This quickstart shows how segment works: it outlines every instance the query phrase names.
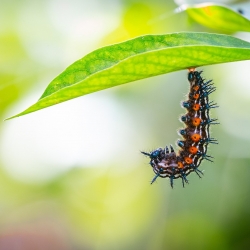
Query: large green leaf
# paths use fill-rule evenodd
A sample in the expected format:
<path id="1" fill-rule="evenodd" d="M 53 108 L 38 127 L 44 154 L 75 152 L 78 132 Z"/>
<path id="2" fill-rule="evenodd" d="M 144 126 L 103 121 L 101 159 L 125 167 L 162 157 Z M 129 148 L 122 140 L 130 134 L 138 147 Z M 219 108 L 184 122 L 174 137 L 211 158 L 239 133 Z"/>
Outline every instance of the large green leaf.
<path id="1" fill-rule="evenodd" d="M 35 104 L 12 118 L 23 115 L 57 104 L 80 96 L 141 79 L 166 73 L 188 68 L 234 61 L 246 60 L 250 60 L 250 43 L 230 36 L 224 35 L 204 33 L 193 33 L 185 32 L 162 35 L 148 35 L 139 37 L 125 42 L 104 47 L 92 52 L 71 65 L 50 83 L 41 97 Z"/>
<path id="2" fill-rule="evenodd" d="M 211 3 L 207 3 L 203 4 L 199 4 L 190 6 L 184 8 L 190 17 L 194 19 L 197 22 L 209 28 L 230 33 L 241 31 L 246 31 L 250 32 L 250 20 L 246 18 L 240 14 L 229 8 L 225 6 Z"/>

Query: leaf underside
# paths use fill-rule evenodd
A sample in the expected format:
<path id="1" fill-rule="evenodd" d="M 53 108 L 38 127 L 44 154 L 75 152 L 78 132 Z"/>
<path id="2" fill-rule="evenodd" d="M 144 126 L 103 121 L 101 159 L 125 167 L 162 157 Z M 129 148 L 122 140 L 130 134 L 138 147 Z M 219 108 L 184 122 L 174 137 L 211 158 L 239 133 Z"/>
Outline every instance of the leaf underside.
<path id="1" fill-rule="evenodd" d="M 39 100 L 34 104 L 24 111 L 7 119 L 24 115 L 77 97 L 126 83 L 179 70 L 207 65 L 250 59 L 250 43 L 230 36 L 217 34 L 203 33 L 182 32 L 163 35 L 147 35 L 123 42 L 98 49 L 90 53 L 81 59 L 75 62 L 53 80 L 48 86 Z"/>

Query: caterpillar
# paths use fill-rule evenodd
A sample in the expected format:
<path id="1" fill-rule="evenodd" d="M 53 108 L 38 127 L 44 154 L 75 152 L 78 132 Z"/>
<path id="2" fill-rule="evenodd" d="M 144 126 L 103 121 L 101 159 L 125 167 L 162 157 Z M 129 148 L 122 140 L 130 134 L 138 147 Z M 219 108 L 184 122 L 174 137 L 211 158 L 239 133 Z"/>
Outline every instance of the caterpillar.
<path id="1" fill-rule="evenodd" d="M 178 140 L 177 144 L 180 148 L 179 152 L 175 153 L 172 145 L 163 148 L 159 148 L 148 153 L 142 151 L 141 153 L 149 157 L 150 161 L 149 163 L 154 171 L 155 175 L 151 182 L 151 184 L 155 182 L 158 177 L 170 179 L 170 185 L 173 189 L 173 183 L 174 179 L 181 178 L 183 187 L 185 186 L 185 183 L 189 183 L 187 177 L 190 173 L 195 172 L 200 179 L 203 174 L 202 171 L 198 169 L 203 159 L 213 162 L 213 157 L 207 154 L 207 150 L 208 144 L 218 144 L 216 139 L 210 137 L 210 125 L 218 124 L 217 119 L 211 119 L 209 115 L 210 109 L 219 107 L 213 101 L 209 101 L 209 95 L 216 90 L 211 80 L 206 81 L 201 75 L 203 71 L 197 71 L 193 68 L 189 69 L 188 78 L 190 85 L 190 90 L 188 94 L 188 100 L 182 102 L 182 107 L 188 110 L 186 114 L 181 116 L 180 120 L 187 126 L 185 128 L 180 130 L 179 133 L 183 138 L 183 140 Z"/>

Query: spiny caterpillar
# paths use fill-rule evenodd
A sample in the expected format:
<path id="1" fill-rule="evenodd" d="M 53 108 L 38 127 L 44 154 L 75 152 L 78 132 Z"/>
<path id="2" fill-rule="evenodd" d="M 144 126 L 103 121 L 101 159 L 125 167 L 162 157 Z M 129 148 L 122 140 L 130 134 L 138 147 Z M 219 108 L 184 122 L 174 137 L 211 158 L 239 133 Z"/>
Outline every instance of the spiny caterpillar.
<path id="1" fill-rule="evenodd" d="M 209 143 L 214 144 L 218 144 L 217 140 L 210 137 L 210 130 L 209 132 L 210 125 L 217 124 L 217 119 L 210 119 L 209 114 L 211 108 L 218 108 L 217 104 L 212 101 L 209 102 L 209 95 L 217 89 L 213 85 L 212 80 L 206 81 L 201 76 L 202 71 L 197 71 L 194 69 L 190 69 L 188 75 L 188 80 L 190 84 L 190 91 L 188 95 L 188 100 L 182 102 L 182 107 L 187 109 L 187 113 L 180 117 L 181 121 L 185 123 L 186 127 L 178 132 L 183 138 L 183 140 L 178 140 L 177 144 L 180 148 L 179 152 L 176 154 L 171 144 L 170 149 L 166 146 L 165 148 L 159 148 L 149 153 L 145 152 L 140 152 L 150 158 L 150 164 L 156 176 L 152 179 L 151 184 L 159 177 L 164 178 L 169 178 L 171 187 L 173 188 L 173 180 L 181 177 L 183 188 L 185 183 L 188 183 L 187 177 L 191 172 L 195 172 L 201 179 L 202 172 L 198 168 L 203 159 L 207 160 L 211 162 L 213 157 L 207 154 L 207 147 Z"/>

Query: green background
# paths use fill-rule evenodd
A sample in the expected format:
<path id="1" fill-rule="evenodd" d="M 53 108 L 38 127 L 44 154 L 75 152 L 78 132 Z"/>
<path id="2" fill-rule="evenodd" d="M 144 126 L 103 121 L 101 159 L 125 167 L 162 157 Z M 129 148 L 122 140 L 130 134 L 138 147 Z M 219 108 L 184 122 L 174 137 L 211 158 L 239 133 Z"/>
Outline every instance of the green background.
<path id="1" fill-rule="evenodd" d="M 120 86 L 83 97 L 22 117 L 0 123 L 0 249 L 191 249 L 247 249 L 249 245 L 250 217 L 249 178 L 250 153 L 249 106 L 250 102 L 249 75 L 249 61 L 202 67 L 205 78 L 214 80 L 217 90 L 211 97 L 220 107 L 212 112 L 212 118 L 219 118 L 220 124 L 211 128 L 213 137 L 219 139 L 219 145 L 209 146 L 209 153 L 215 157 L 215 163 L 203 162 L 199 169 L 205 170 L 202 180 L 194 174 L 189 176 L 190 184 L 183 189 L 180 180 L 176 180 L 172 191 L 168 179 L 158 179 L 154 184 L 150 185 L 153 174 L 147 159 L 139 152 L 175 143 L 178 137 L 176 130 L 183 126 L 178 119 L 184 111 L 179 104 L 188 91 L 187 71 L 181 71 Z M 98 47 L 119 42 L 144 34 L 158 34 L 182 31 L 216 32 L 192 21 L 185 12 L 174 15 L 172 11 L 178 6 L 169 1 L 89 1 L 13 1 L 0 2 L 0 111 L 2 120 L 21 111 L 36 101 L 51 80 L 70 64 Z M 249 33 L 235 33 L 236 37 L 250 41 Z"/>

